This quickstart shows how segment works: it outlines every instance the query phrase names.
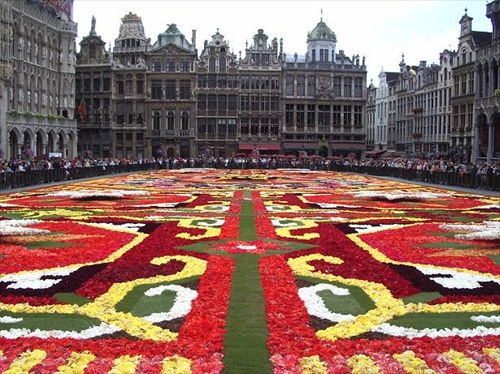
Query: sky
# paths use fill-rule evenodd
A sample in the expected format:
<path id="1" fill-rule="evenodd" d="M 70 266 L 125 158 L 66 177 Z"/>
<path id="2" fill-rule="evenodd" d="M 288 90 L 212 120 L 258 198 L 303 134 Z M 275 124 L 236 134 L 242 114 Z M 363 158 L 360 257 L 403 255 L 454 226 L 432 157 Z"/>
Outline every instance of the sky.
<path id="1" fill-rule="evenodd" d="M 337 39 L 337 51 L 342 50 L 349 57 L 355 55 L 364 56 L 367 69 L 367 84 L 372 82 L 378 87 L 378 76 L 381 71 L 397 73 L 403 54 L 406 64 L 417 65 L 422 61 L 439 64 L 439 56 L 445 49 L 457 51 L 460 30 L 459 21 L 465 13 L 472 18 L 472 31 L 492 32 L 491 21 L 485 16 L 487 0 L 329 0 L 322 1 L 310 0 L 231 0 L 218 1 L 213 0 L 74 0 L 73 17 L 78 26 L 77 44 L 90 33 L 92 16 L 96 18 L 96 32 L 106 43 L 108 48 L 114 46 L 114 41 L 118 36 L 122 17 L 131 12 L 142 18 L 146 37 L 151 38 L 151 45 L 173 22 L 190 42 L 192 30 L 196 30 L 196 47 L 200 55 L 205 40 L 210 40 L 218 29 L 228 43 L 232 52 L 243 57 L 247 41 L 250 46 L 256 33 L 262 28 L 269 39 L 283 39 L 283 50 L 288 55 L 305 55 L 307 48 L 307 34 L 322 20 L 335 32 Z"/>

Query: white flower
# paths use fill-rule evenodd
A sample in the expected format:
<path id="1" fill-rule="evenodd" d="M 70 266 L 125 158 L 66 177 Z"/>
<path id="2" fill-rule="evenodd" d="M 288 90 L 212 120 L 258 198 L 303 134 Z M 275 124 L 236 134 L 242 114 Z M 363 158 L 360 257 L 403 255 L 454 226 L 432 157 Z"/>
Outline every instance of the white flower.
<path id="1" fill-rule="evenodd" d="M 47 196 L 54 197 L 66 197 L 70 199 L 77 199 L 100 198 L 122 198 L 128 196 L 148 196 L 149 192 L 145 191 L 133 190 L 82 190 L 78 191 L 60 191 L 52 193 L 47 194 Z"/>
<path id="2" fill-rule="evenodd" d="M 146 291 L 145 295 L 150 297 L 159 296 L 165 291 L 173 291 L 177 293 L 172 308 L 167 312 L 152 313 L 148 316 L 144 317 L 144 319 L 153 323 L 165 321 L 183 317 L 189 313 L 192 306 L 192 302 L 198 295 L 197 291 L 178 285 L 171 284 L 173 285 L 165 285 L 152 288 Z"/>
<path id="3" fill-rule="evenodd" d="M 61 339 L 65 338 L 82 339 L 87 339 L 114 333 L 121 330 L 104 322 L 99 325 L 78 331 L 48 330 L 42 330 L 38 329 L 32 330 L 25 328 L 15 328 L 7 330 L 0 330 L 0 337 L 11 339 L 25 338 L 30 337 L 46 339 L 49 338 L 57 338 Z"/>
<path id="4" fill-rule="evenodd" d="M 477 289 L 483 287 L 482 283 L 496 283 L 500 285 L 500 279 L 490 276 L 482 274 L 474 274 L 463 271 L 458 271 L 450 269 L 437 269 L 420 266 L 415 267 L 424 274 L 428 275 L 431 280 L 448 289 Z"/>
<path id="5" fill-rule="evenodd" d="M 363 191 L 353 192 L 352 195 L 356 197 L 363 198 L 372 198 L 385 199 L 390 201 L 407 199 L 412 200 L 422 200 L 437 199 L 443 197 L 449 197 L 451 194 L 441 193 L 433 193 L 421 191 L 408 191 L 395 190 L 391 191 Z"/>
<path id="6" fill-rule="evenodd" d="M 472 224 L 446 224 L 440 225 L 440 228 L 450 231 L 462 231 L 467 232 L 464 234 L 456 234 L 455 238 L 463 240 L 500 240 L 500 221 L 483 221 L 482 223 Z"/>
<path id="7" fill-rule="evenodd" d="M 255 245 L 244 245 L 240 244 L 235 247 L 241 250 L 252 251 L 257 249 L 257 246 Z"/>
<path id="8" fill-rule="evenodd" d="M 14 236 L 17 235 L 40 235 L 50 233 L 50 231 L 41 229 L 31 228 L 25 227 L 27 226 L 40 223 L 42 221 L 34 219 L 28 219 L 24 220 L 4 220 L 0 221 L 0 234 L 5 236 L 10 235 Z"/>
<path id="9" fill-rule="evenodd" d="M 333 294 L 339 296 L 348 296 L 350 293 L 348 289 L 334 286 L 330 284 L 321 283 L 313 286 L 300 288 L 298 291 L 299 296 L 303 301 L 307 309 L 309 314 L 314 316 L 334 322 L 349 321 L 353 321 L 356 317 L 349 314 L 345 315 L 332 312 L 328 309 L 324 303 L 323 298 L 318 295 L 318 291 L 329 291 Z"/>
<path id="10" fill-rule="evenodd" d="M 7 288 L 12 289 L 47 289 L 62 281 L 63 277 L 67 276 L 78 269 L 60 268 L 55 268 L 53 269 L 25 272 L 24 273 L 10 274 L 0 277 L 0 283 L 4 283 L 8 284 Z"/>

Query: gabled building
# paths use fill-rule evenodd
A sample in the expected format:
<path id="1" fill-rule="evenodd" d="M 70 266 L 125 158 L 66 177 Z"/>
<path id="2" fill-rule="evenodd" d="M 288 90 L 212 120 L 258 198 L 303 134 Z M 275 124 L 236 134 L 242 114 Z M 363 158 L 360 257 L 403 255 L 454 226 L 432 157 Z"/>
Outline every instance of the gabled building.
<path id="1" fill-rule="evenodd" d="M 183 33 L 178 29 L 176 24 L 172 23 L 168 27 L 166 31 L 158 35 L 157 40 L 146 55 L 148 69 L 146 78 L 147 92 L 146 106 L 147 120 L 147 156 L 190 157 L 195 153 L 196 105 L 196 98 L 193 93 L 196 85 L 196 74 L 195 65 L 197 60 L 196 39 L 196 33 L 193 29 L 191 42 L 187 40 Z"/>
<path id="2" fill-rule="evenodd" d="M 196 65 L 197 84 L 194 90 L 196 102 L 196 145 L 195 154 L 200 155 L 220 157 L 227 157 L 237 153 L 239 146 L 238 132 L 239 114 L 238 110 L 239 104 L 239 62 L 237 56 L 230 51 L 229 43 L 225 39 L 218 29 L 210 41 L 206 40 Z"/>
<path id="3" fill-rule="evenodd" d="M 282 105 L 283 118 L 282 137 L 285 152 L 300 152 L 328 156 L 336 156 L 347 155 L 354 152 L 359 155 L 365 150 L 366 120 L 366 73 L 365 59 L 353 54 L 351 59 L 341 50 L 337 50 L 337 39 L 335 33 L 321 20 L 307 36 L 307 55 L 283 56 L 283 82 Z"/>
<path id="4" fill-rule="evenodd" d="M 484 117 L 476 113 L 475 103 L 476 81 L 476 54 L 479 47 L 487 45 L 491 40 L 491 32 L 484 32 L 474 31 L 472 24 L 473 18 L 469 16 L 465 13 L 459 21 L 460 27 L 460 35 L 458 39 L 458 45 L 456 57 L 452 69 L 453 86 L 451 94 L 452 117 L 450 133 L 450 150 L 453 154 L 453 159 L 467 162 L 474 161 L 481 153 L 484 158 L 486 154 L 485 148 L 479 153 L 473 156 L 474 131 L 475 127 L 474 125 L 477 119 L 484 119 Z"/>
<path id="5" fill-rule="evenodd" d="M 489 162 L 500 159 L 500 65 L 498 62 L 500 58 L 500 0 L 494 0 L 486 5 L 486 15 L 492 22 L 492 32 L 490 41 L 478 45 L 476 51 L 475 74 L 475 118 L 472 153 L 472 160 L 481 159 Z"/>
<path id="6" fill-rule="evenodd" d="M 72 1 L 70 0 L 61 5 L 58 1 L 52 0 L 44 1 L 40 0 L 22 1 L 1 1 L 1 56 L 3 85 L 0 102 L 0 154 L 2 159 L 19 158 L 31 159 L 35 157 L 41 158 L 56 155 L 71 158 L 77 155 L 77 127 L 74 119 L 75 105 L 75 78 L 77 25 L 73 22 Z"/>
<path id="7" fill-rule="evenodd" d="M 151 140 L 150 133 L 148 132 L 150 115 L 148 111 L 146 89 L 147 85 L 146 74 L 148 67 L 147 54 L 150 48 L 150 39 L 146 38 L 141 18 L 135 14 L 130 13 L 122 17 L 118 38 L 114 42 L 111 64 L 112 77 L 111 128 L 111 135 L 110 156 L 120 158 L 124 157 L 133 158 L 141 158 L 150 156 L 148 152 Z"/>
<path id="8" fill-rule="evenodd" d="M 271 42 L 263 29 L 259 29 L 253 37 L 253 43 L 245 47 L 245 55 L 239 62 L 239 123 L 238 133 L 239 147 L 239 152 L 249 153 L 255 150 L 262 154 L 268 154 L 279 153 L 281 149 L 280 127 L 281 113 L 281 63 L 278 48 L 278 42 L 275 37 Z"/>
<path id="9" fill-rule="evenodd" d="M 111 156 L 111 121 L 112 76 L 111 53 L 106 50 L 106 44 L 96 32 L 96 20 L 93 16 L 89 34 L 81 39 L 80 46 L 80 51 L 77 55 L 77 67 L 75 79 L 76 85 L 75 103 L 78 113 L 77 117 L 79 137 L 77 152 L 83 157 L 107 158 Z"/>

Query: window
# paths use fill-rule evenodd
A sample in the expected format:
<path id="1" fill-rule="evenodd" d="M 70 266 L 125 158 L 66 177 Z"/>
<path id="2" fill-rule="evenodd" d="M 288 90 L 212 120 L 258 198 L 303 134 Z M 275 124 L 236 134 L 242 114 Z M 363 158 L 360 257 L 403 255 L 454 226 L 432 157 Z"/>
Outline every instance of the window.
<path id="1" fill-rule="evenodd" d="M 99 92 L 101 89 L 101 80 L 98 78 L 93 80 L 93 91 L 95 92 Z"/>
<path id="2" fill-rule="evenodd" d="M 298 104 L 296 107 L 296 121 L 297 125 L 303 126 L 305 122 L 305 108 L 304 104 Z"/>
<path id="3" fill-rule="evenodd" d="M 217 110 L 217 98 L 215 94 L 211 94 L 209 95 L 208 96 L 208 110 L 214 111 Z"/>
<path id="4" fill-rule="evenodd" d="M 137 118 L 136 122 L 139 124 L 143 124 L 144 122 L 144 102 L 138 102 L 137 105 Z"/>
<path id="5" fill-rule="evenodd" d="M 181 80 L 180 83 L 180 89 L 179 96 L 180 94 L 180 99 L 190 99 L 191 97 L 191 92 L 190 81 L 188 80 Z"/>
<path id="6" fill-rule="evenodd" d="M 334 77 L 333 84 L 333 93 L 335 97 L 341 97 L 341 77 Z"/>
<path id="7" fill-rule="evenodd" d="M 227 124 L 226 119 L 218 119 L 218 128 L 217 130 L 218 134 L 223 135 L 225 135 L 227 132 Z"/>
<path id="8" fill-rule="evenodd" d="M 197 128 L 198 134 L 203 135 L 205 135 L 207 130 L 206 121 L 206 119 L 204 118 L 200 118 L 199 120 L 198 118 L 198 123 Z"/>
<path id="9" fill-rule="evenodd" d="M 161 81 L 159 80 L 153 80 L 151 83 L 151 98 L 154 99 L 161 99 L 162 97 L 162 92 Z"/>
<path id="10" fill-rule="evenodd" d="M 249 96 L 246 95 L 241 97 L 241 110 L 244 111 L 249 111 L 250 109 L 250 101 Z"/>
<path id="11" fill-rule="evenodd" d="M 138 80 L 136 84 L 137 84 L 137 94 L 143 94 L 144 92 L 144 81 L 142 80 Z"/>
<path id="12" fill-rule="evenodd" d="M 344 126 L 349 126 L 351 125 L 352 111 L 352 107 L 348 105 L 344 106 L 344 123 L 343 121 Z"/>
<path id="13" fill-rule="evenodd" d="M 314 76 L 308 76 L 308 80 L 307 87 L 308 85 L 307 92 L 307 96 L 309 96 L 311 97 L 315 95 L 316 91 L 316 77 Z"/>
<path id="14" fill-rule="evenodd" d="M 181 114 L 181 130 L 189 130 L 189 112 L 187 111 L 182 111 Z"/>
<path id="15" fill-rule="evenodd" d="M 236 134 L 236 130 L 237 128 L 236 123 L 236 119 L 228 119 L 228 134 Z"/>
<path id="16" fill-rule="evenodd" d="M 228 109 L 231 110 L 237 110 L 237 95 L 229 95 L 228 98 Z"/>
<path id="17" fill-rule="evenodd" d="M 247 75 L 242 75 L 241 78 L 241 89 L 249 89 L 250 81 L 250 77 Z"/>
<path id="18" fill-rule="evenodd" d="M 261 89 L 263 89 L 268 90 L 270 85 L 269 82 L 269 76 L 263 75 L 265 76 L 261 76 Z"/>
<path id="19" fill-rule="evenodd" d="M 131 132 L 126 132 L 125 135 L 125 140 L 128 141 L 132 141 L 133 137 Z"/>
<path id="20" fill-rule="evenodd" d="M 278 75 L 274 75 L 272 76 L 271 77 L 271 89 L 274 90 L 279 90 L 279 77 Z"/>
<path id="21" fill-rule="evenodd" d="M 207 126 L 207 130 L 208 134 L 216 134 L 216 119 L 214 118 L 208 118 Z"/>
<path id="22" fill-rule="evenodd" d="M 286 104 L 285 118 L 285 122 L 287 126 L 295 124 L 294 123 L 294 109 L 293 104 Z"/>
<path id="23" fill-rule="evenodd" d="M 133 103 L 131 102 L 126 102 L 126 117 L 128 125 L 133 123 L 133 115 L 134 117 L 133 108 Z"/>
<path id="24" fill-rule="evenodd" d="M 174 80 L 167 80 L 165 83 L 165 91 L 166 97 L 164 97 L 168 100 L 172 100 L 176 99 L 176 81 Z"/>
<path id="25" fill-rule="evenodd" d="M 318 105 L 318 122 L 319 126 L 330 126 L 330 106 L 328 105 Z"/>
<path id="26" fill-rule="evenodd" d="M 118 124 L 122 124 L 125 123 L 125 108 L 124 103 L 117 103 L 116 108 L 116 114 L 117 122 Z"/>
<path id="27" fill-rule="evenodd" d="M 226 111 L 227 107 L 227 95 L 219 95 L 218 98 L 218 109 L 222 111 Z"/>
<path id="28" fill-rule="evenodd" d="M 110 78 L 104 78 L 103 81 L 103 90 L 105 91 L 109 91 L 111 88 L 111 82 Z"/>
<path id="29" fill-rule="evenodd" d="M 171 61 L 169 59 L 165 64 L 165 68 L 166 72 L 175 72 L 175 61 Z"/>
<path id="30" fill-rule="evenodd" d="M 227 87 L 230 88 L 236 88 L 238 87 L 237 80 L 237 76 L 233 75 L 228 75 L 227 78 Z"/>
<path id="31" fill-rule="evenodd" d="M 152 113 L 152 130 L 160 130 L 161 122 L 161 112 L 158 110 L 153 110 Z"/>
<path id="32" fill-rule="evenodd" d="M 128 95 L 133 95 L 133 82 L 132 77 L 131 75 L 127 75 L 125 83 L 125 94 Z"/>
<path id="33" fill-rule="evenodd" d="M 321 49 L 319 50 L 320 54 L 319 58 L 320 62 L 328 62 L 328 50 L 326 49 Z"/>
<path id="34" fill-rule="evenodd" d="M 240 129 L 240 133 L 244 135 L 248 135 L 249 131 L 249 118 L 242 118 L 241 120 Z"/>
<path id="35" fill-rule="evenodd" d="M 301 75 L 297 76 L 297 96 L 305 96 L 305 77 L 304 75 Z"/>
<path id="36" fill-rule="evenodd" d="M 119 95 L 123 95 L 124 93 L 124 84 L 123 80 L 118 80 L 117 83 L 117 90 Z"/>
<path id="37" fill-rule="evenodd" d="M 222 73 L 226 73 L 226 58 L 222 57 L 219 60 L 219 72 Z"/>
<path id="38" fill-rule="evenodd" d="M 159 60 L 153 60 L 151 64 L 151 68 L 152 72 L 161 72 L 161 61 Z"/>
<path id="39" fill-rule="evenodd" d="M 306 125 L 309 127 L 315 127 L 315 105 L 310 104 L 308 105 L 307 106 L 307 120 Z"/>
<path id="40" fill-rule="evenodd" d="M 294 94 L 294 77 L 289 75 L 286 78 L 286 95 L 289 96 L 293 96 Z"/>
<path id="41" fill-rule="evenodd" d="M 217 79 L 216 75 L 209 75 L 208 78 L 208 88 L 216 88 L 216 77 Z"/>
<path id="42" fill-rule="evenodd" d="M 217 87 L 220 88 L 226 88 L 227 86 L 227 77 L 224 75 L 219 75 L 217 81 Z"/>
<path id="43" fill-rule="evenodd" d="M 207 86 L 207 77 L 205 76 L 199 76 L 198 79 L 198 87 L 201 88 L 206 88 Z"/>
<path id="44" fill-rule="evenodd" d="M 341 106 L 339 105 L 333 105 L 333 126 L 340 126 L 341 124 Z"/>
<path id="45" fill-rule="evenodd" d="M 197 106 L 198 110 L 206 110 L 207 108 L 207 95 L 203 94 L 199 94 L 197 100 Z"/>
<path id="46" fill-rule="evenodd" d="M 352 97 L 352 78 L 348 77 L 345 77 L 344 80 L 344 97 Z"/>
<path id="47" fill-rule="evenodd" d="M 355 105 L 354 108 L 354 126 L 360 127 L 361 125 L 362 127 L 362 107 L 357 105 Z"/>
<path id="48" fill-rule="evenodd" d="M 355 79 L 354 96 L 357 97 L 362 97 L 363 87 L 362 81 L 363 81 L 361 77 L 356 77 Z"/>
<path id="49" fill-rule="evenodd" d="M 250 98 L 250 110 L 253 111 L 259 111 L 259 102 L 260 104 L 259 96 L 257 95 L 252 95 Z"/>
<path id="50" fill-rule="evenodd" d="M 190 70 L 190 65 L 191 65 L 189 61 L 181 61 L 180 65 L 181 71 L 182 72 L 189 72 Z"/>
<path id="51" fill-rule="evenodd" d="M 257 75 L 252 75 L 251 78 L 251 89 L 254 90 L 258 89 L 259 87 L 259 76 Z"/>
<path id="52" fill-rule="evenodd" d="M 208 61 L 208 71 L 211 73 L 215 73 L 216 71 L 216 61 L 215 57 L 211 56 Z"/>
<path id="53" fill-rule="evenodd" d="M 166 113 L 166 119 L 167 121 L 166 126 L 168 131 L 174 131 L 175 127 L 175 114 L 174 110 L 167 110 Z"/>

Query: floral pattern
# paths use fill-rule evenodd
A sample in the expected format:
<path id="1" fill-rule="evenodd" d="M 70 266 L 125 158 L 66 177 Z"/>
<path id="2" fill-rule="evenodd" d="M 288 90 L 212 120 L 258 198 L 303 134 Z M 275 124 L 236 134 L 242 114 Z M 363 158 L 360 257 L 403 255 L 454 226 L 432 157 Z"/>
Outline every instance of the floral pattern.
<path id="1" fill-rule="evenodd" d="M 394 373 L 399 372 L 446 373 L 481 373 L 500 372 L 500 197 L 443 190 L 364 176 L 300 170 L 246 170 L 182 169 L 151 172 L 64 184 L 0 195 L 0 373 L 36 372 L 41 373 L 220 373 L 224 369 L 226 322 L 231 299 L 231 284 L 238 260 L 248 255 L 258 263 L 268 337 L 267 348 L 274 373 Z"/>

